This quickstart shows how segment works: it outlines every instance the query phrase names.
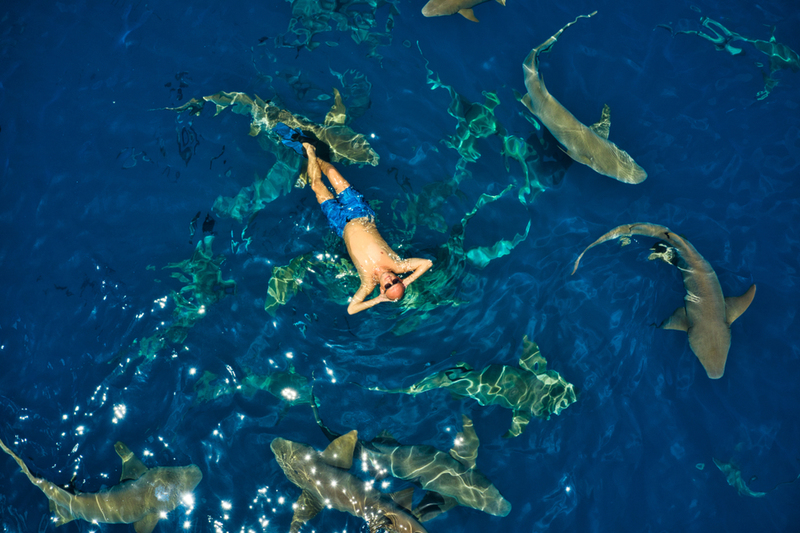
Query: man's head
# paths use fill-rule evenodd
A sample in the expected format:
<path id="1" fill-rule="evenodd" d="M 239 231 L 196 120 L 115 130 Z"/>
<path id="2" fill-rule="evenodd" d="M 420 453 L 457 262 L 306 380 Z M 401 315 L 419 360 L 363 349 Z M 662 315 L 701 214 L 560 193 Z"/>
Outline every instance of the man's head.
<path id="1" fill-rule="evenodd" d="M 390 300 L 395 301 L 399 300 L 404 296 L 405 286 L 402 280 L 397 275 L 392 272 L 384 272 L 380 278 L 380 291 Z"/>

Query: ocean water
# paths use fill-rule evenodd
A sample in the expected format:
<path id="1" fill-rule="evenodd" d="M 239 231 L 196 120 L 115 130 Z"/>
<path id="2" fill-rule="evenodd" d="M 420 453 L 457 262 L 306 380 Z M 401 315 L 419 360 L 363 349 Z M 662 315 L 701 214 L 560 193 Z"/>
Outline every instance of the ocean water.
<path id="1" fill-rule="evenodd" d="M 481 438 L 476 464 L 513 506 L 506 518 L 459 506 L 424 524 L 428 532 L 541 531 L 800 531 L 800 411 L 797 303 L 800 274 L 800 75 L 758 50 L 754 39 L 800 51 L 800 13 L 795 2 L 529 2 L 485 3 L 475 7 L 478 24 L 457 15 L 426 19 L 421 2 L 136 2 L 46 1 L 5 2 L 0 10 L 0 134 L 3 302 L 0 319 L 0 438 L 39 476 L 86 493 L 115 485 L 121 472 L 113 443 L 123 440 L 149 467 L 197 464 L 204 475 L 190 506 L 182 505 L 160 522 L 157 531 L 288 532 L 299 489 L 284 476 L 269 447 L 277 436 L 322 450 L 328 443 L 309 405 L 312 386 L 322 420 L 335 433 L 356 429 L 364 441 L 388 430 L 399 442 L 450 450 L 465 413 Z M 381 234 L 403 255 L 434 259 L 432 270 L 413 285 L 405 304 L 385 304 L 349 317 L 345 301 L 359 284 L 343 261 L 346 249 L 329 229 L 309 187 L 294 187 L 303 162 L 264 133 L 250 137 L 249 116 L 207 106 L 197 114 L 167 110 L 222 91 L 246 93 L 321 125 L 333 103 L 333 88 L 341 92 L 350 130 L 363 135 L 380 158 L 378 165 L 335 163 L 344 176 L 374 204 Z M 683 334 L 654 328 L 680 305 L 685 294 L 679 270 L 647 258 L 654 239 L 637 236 L 623 249 L 614 241 L 590 250 L 572 277 L 572 264 L 584 247 L 615 226 L 635 222 L 660 223 L 688 239 L 713 266 L 726 296 L 738 296 L 755 282 L 758 294 L 734 325 L 725 376 L 710 381 Z M 435 390 L 414 396 L 367 390 L 404 388 L 463 361 L 479 370 L 492 364 L 518 367 L 525 335 L 537 342 L 548 365 L 579 391 L 577 401 L 549 419 L 534 418 L 519 437 L 504 439 L 513 411 Z M 550 92 L 585 125 L 597 122 L 604 103 L 612 109 L 610 137 L 649 173 L 641 185 L 624 184 L 571 161 L 513 94 L 525 92 L 522 63 L 529 52 L 573 19 L 598 11 L 568 28 L 540 61 L 541 74 Z M 46 498 L 5 454 L 0 454 L 0 521 L 7 532 L 52 530 Z M 363 519 L 325 509 L 303 531 L 367 531 Z M 736 55 L 689 31 L 710 33 L 703 16 L 748 39 L 727 43 L 742 50 Z M 63 531 L 132 531 L 132 526 L 75 522 Z M 409 483 L 390 477 L 375 485 L 387 493 L 405 488 Z M 351 473 L 367 480 L 357 461 Z"/>

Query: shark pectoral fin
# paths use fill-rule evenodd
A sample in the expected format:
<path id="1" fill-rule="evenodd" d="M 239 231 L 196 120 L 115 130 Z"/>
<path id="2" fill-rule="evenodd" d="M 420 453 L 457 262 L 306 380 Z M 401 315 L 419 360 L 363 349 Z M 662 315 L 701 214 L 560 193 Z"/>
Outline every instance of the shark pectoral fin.
<path id="1" fill-rule="evenodd" d="M 535 114 L 532 105 L 530 94 L 526 93 L 527 94 L 523 95 L 520 101 L 531 113 Z"/>
<path id="2" fill-rule="evenodd" d="M 391 499 L 400 507 L 409 511 L 410 511 L 412 507 L 412 503 L 414 488 L 410 486 L 409 488 L 399 491 L 390 494 Z"/>
<path id="3" fill-rule="evenodd" d="M 120 441 L 118 441 L 114 446 L 117 453 L 122 461 L 122 471 L 120 481 L 133 480 L 137 479 L 146 472 L 148 469 L 125 444 Z"/>
<path id="4" fill-rule="evenodd" d="M 756 292 L 756 286 L 754 283 L 743 295 L 736 297 L 725 297 L 726 307 L 726 316 L 728 324 L 733 323 L 737 318 L 743 314 L 752 302 Z"/>
<path id="5" fill-rule="evenodd" d="M 357 439 L 357 431 L 353 430 L 348 433 L 332 441 L 326 449 L 321 454 L 321 459 L 329 465 L 347 470 L 351 469 L 354 450 Z"/>
<path id="6" fill-rule="evenodd" d="M 75 519 L 75 518 L 70 512 L 67 508 L 59 506 L 51 500 L 49 502 L 49 509 L 54 516 L 53 521 L 56 527 L 63 525 L 70 522 Z"/>
<path id="7" fill-rule="evenodd" d="M 607 139 L 609 135 L 610 129 L 610 107 L 606 104 L 603 109 L 601 115 L 601 120 L 594 124 L 590 126 L 590 129 L 596 134 L 602 138 Z"/>
<path id="8" fill-rule="evenodd" d="M 432 491 L 428 491 L 420 502 L 417 507 L 412 510 L 412 515 L 420 522 L 426 522 L 451 509 L 459 503 L 455 498 L 444 496 L 438 493 Z"/>
<path id="9" fill-rule="evenodd" d="M 140 520 L 134 523 L 134 529 L 136 533 L 151 533 L 156 526 L 159 520 L 159 513 L 150 513 Z"/>
<path id="10" fill-rule="evenodd" d="M 534 341 L 530 341 L 526 334 L 523 339 L 523 353 L 519 361 L 519 366 L 524 369 L 535 374 L 541 374 L 545 372 L 547 367 L 547 361 L 541 354 L 538 346 Z"/>
<path id="11" fill-rule="evenodd" d="M 454 447 L 449 452 L 451 457 L 469 469 L 474 468 L 480 442 L 474 429 L 473 423 L 466 415 L 462 415 L 462 432 L 457 434 Z"/>
<path id="12" fill-rule="evenodd" d="M 400 445 L 399 441 L 388 431 L 384 429 L 378 434 L 374 440 L 374 442 L 377 442 L 381 444 L 390 445 Z"/>
<path id="13" fill-rule="evenodd" d="M 323 507 L 322 503 L 310 493 L 304 490 L 294 505 L 294 512 L 291 523 L 290 530 L 293 533 L 298 532 L 304 523 L 312 519 L 318 514 Z"/>
<path id="14" fill-rule="evenodd" d="M 524 431 L 530 420 L 530 414 L 521 411 L 515 410 L 513 419 L 512 420 L 512 424 L 507 433 L 503 435 L 503 438 L 510 438 L 519 436 Z"/>
<path id="15" fill-rule="evenodd" d="M 658 326 L 660 329 L 677 330 L 688 332 L 689 327 L 685 307 L 681 306 L 666 320 L 664 321 Z"/>
<path id="16" fill-rule="evenodd" d="M 466 8 L 458 11 L 458 13 L 465 17 L 466 18 L 474 22 L 479 22 L 479 21 L 475 16 L 473 10 L 470 8 Z"/>
<path id="17" fill-rule="evenodd" d="M 569 150 L 565 147 L 559 144 L 558 147 L 567 155 L 572 159 L 577 162 L 591 167 L 592 162 L 590 158 L 582 154 L 574 152 Z"/>

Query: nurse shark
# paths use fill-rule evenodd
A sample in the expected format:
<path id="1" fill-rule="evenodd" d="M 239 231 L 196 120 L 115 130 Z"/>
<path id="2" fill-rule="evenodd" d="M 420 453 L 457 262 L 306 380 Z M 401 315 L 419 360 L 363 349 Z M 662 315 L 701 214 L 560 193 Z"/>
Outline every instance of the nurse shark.
<path id="1" fill-rule="evenodd" d="M 664 329 L 680 330 L 687 333 L 690 346 L 711 379 L 718 379 L 723 376 L 731 341 L 730 325 L 748 308 L 754 297 L 757 288 L 754 283 L 743 295 L 736 297 L 725 297 L 716 274 L 711 266 L 690 243 L 664 226 L 648 223 L 635 223 L 618 226 L 599 238 L 585 249 L 575 262 L 572 274 L 576 271 L 583 256 L 590 248 L 609 240 L 637 235 L 654 237 L 667 242 L 670 246 L 656 246 L 649 259 L 661 259 L 677 267 L 681 272 L 687 294 L 684 298 L 684 305 L 678 308 L 673 315 L 657 327 Z"/>
<path id="2" fill-rule="evenodd" d="M 44 479 L 35 477 L 24 462 L 0 440 L 0 447 L 15 460 L 29 480 L 47 496 L 55 525 L 60 526 L 78 518 L 93 523 L 133 523 L 136 533 L 151 533 L 159 521 L 182 502 L 191 501 L 191 493 L 203 477 L 197 465 L 181 467 L 157 467 L 148 469 L 122 441 L 115 444 L 115 450 L 122 460 L 122 472 L 119 484 L 95 493 L 71 493 Z"/>
<path id="3" fill-rule="evenodd" d="M 456 14 L 457 13 L 474 22 L 479 22 L 475 16 L 472 7 L 491 0 L 431 0 L 422 8 L 422 14 L 426 17 L 444 16 Z M 497 0 L 501 5 L 505 6 L 505 0 Z"/>
<path id="4" fill-rule="evenodd" d="M 467 363 L 461 362 L 446 370 L 431 375 L 407 388 L 394 389 L 368 388 L 371 390 L 392 393 L 402 393 L 414 395 L 439 388 L 446 388 L 457 398 L 471 397 L 481 405 L 497 405 L 513 410 L 513 418 L 511 428 L 505 433 L 504 438 L 516 437 L 522 433 L 532 417 L 549 419 L 552 414 L 558 415 L 564 409 L 576 401 L 577 394 L 573 386 L 553 370 L 547 370 L 547 361 L 541 354 L 537 345 L 525 336 L 523 340 L 523 353 L 519 361 L 520 368 L 504 365 L 492 364 L 479 371 L 473 369 Z"/>
<path id="5" fill-rule="evenodd" d="M 414 514 L 424 522 L 458 505 L 469 507 L 497 516 L 507 516 L 511 509 L 511 505 L 485 475 L 475 468 L 479 441 L 472 422 L 466 415 L 462 415 L 462 431 L 456 435 L 453 448 L 447 453 L 427 445 L 402 445 L 385 431 L 370 442 L 358 441 L 355 452 L 361 459 L 367 470 L 380 479 L 388 475 L 415 483 L 425 490 L 433 492 L 441 496 L 427 495 L 418 507 L 414 509 Z M 317 423 L 331 441 L 341 436 L 326 427 L 319 416 L 319 401 L 314 396 L 311 403 Z"/>
<path id="6" fill-rule="evenodd" d="M 582 15 L 566 25 L 546 41 L 532 50 L 523 63 L 523 70 L 525 85 L 528 91 L 521 101 L 547 128 L 563 147 L 566 154 L 576 161 L 586 165 L 601 174 L 629 184 L 639 184 L 647 178 L 647 174 L 633 159 L 629 154 L 608 140 L 610 125 L 610 109 L 605 105 L 602 114 L 601 121 L 589 127 L 579 121 L 547 91 L 539 69 L 539 55 L 544 52 L 549 52 L 562 32 L 581 18 L 588 18 L 595 15 L 596 11 L 588 15 Z"/>
<path id="7" fill-rule="evenodd" d="M 306 522 L 314 517 L 324 508 L 333 508 L 365 519 L 370 533 L 384 530 L 390 533 L 427 533 L 426 529 L 409 513 L 413 488 L 390 495 L 382 493 L 349 472 L 357 439 L 357 432 L 354 430 L 332 441 L 322 453 L 309 446 L 278 437 L 273 440 L 270 447 L 278 464 L 288 479 L 303 491 L 293 506 L 294 510 L 289 533 L 297 533 Z"/>

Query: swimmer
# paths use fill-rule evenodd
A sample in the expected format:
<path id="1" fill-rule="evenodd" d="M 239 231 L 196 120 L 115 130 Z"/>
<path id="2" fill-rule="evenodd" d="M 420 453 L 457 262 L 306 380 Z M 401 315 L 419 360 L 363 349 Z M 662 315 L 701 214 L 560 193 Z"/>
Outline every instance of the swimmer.
<path id="1" fill-rule="evenodd" d="M 401 300 L 406 288 L 432 266 L 432 260 L 417 258 L 401 259 L 380 235 L 375 224 L 375 214 L 361 194 L 354 189 L 330 163 L 317 157 L 314 146 L 303 141 L 303 146 L 308 159 L 308 177 L 317 199 L 331 226 L 345 242 L 349 254 L 360 276 L 361 285 L 350 301 L 347 312 L 352 315 L 383 302 Z M 322 181 L 323 173 L 327 178 L 336 193 L 336 197 Z M 381 294 L 367 300 L 377 284 Z M 399 274 L 411 272 L 406 278 L 400 278 Z"/>

